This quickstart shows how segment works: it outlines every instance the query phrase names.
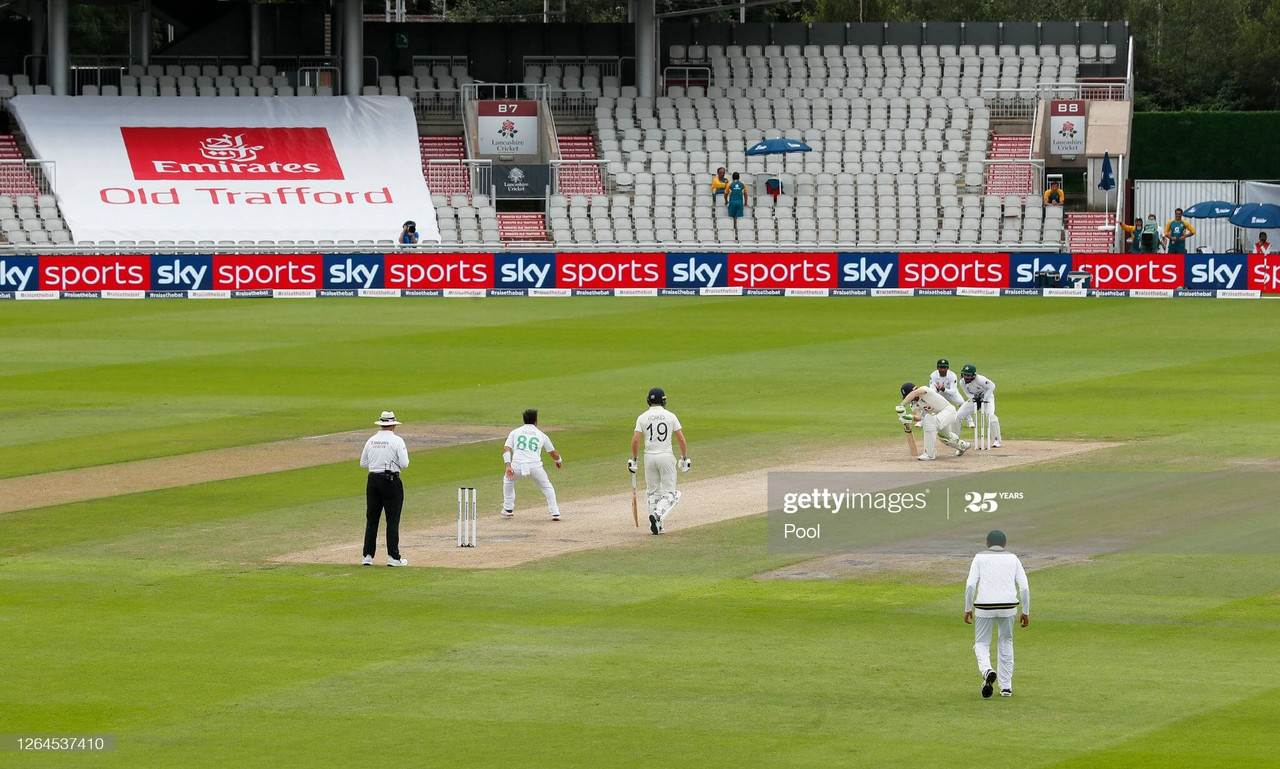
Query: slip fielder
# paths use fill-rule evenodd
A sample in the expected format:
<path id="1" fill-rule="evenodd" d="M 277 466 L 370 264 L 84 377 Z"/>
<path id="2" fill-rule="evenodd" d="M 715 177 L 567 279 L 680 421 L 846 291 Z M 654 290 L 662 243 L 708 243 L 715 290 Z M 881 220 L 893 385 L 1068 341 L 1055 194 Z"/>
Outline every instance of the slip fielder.
<path id="1" fill-rule="evenodd" d="M 942 358 L 937 361 L 935 370 L 930 373 L 930 385 L 959 410 L 965 402 L 963 397 L 958 390 L 958 379 L 955 373 L 949 370 L 949 362 L 946 358 Z M 970 417 L 966 426 L 970 428 L 974 426 L 972 417 Z"/>
<path id="2" fill-rule="evenodd" d="M 687 472 L 691 465 L 681 424 L 676 415 L 666 409 L 666 395 L 662 388 L 654 387 L 647 395 L 648 410 L 640 415 L 636 423 L 631 443 L 632 458 L 627 462 L 630 473 L 636 473 L 638 469 L 638 455 L 640 440 L 645 440 L 644 463 L 647 501 L 651 533 L 655 535 L 664 533 L 664 519 L 680 501 L 681 493 L 676 488 L 676 469 Z M 677 464 L 671 445 L 673 436 L 680 445 L 681 458 Z"/>
<path id="3" fill-rule="evenodd" d="M 904 400 L 895 409 L 901 422 L 907 425 L 916 418 L 912 410 L 918 410 L 918 415 L 924 431 L 925 443 L 924 452 L 916 458 L 922 461 L 930 461 L 936 459 L 936 445 L 939 438 L 947 445 L 956 449 L 956 456 L 960 456 L 969 448 L 969 444 L 960 438 L 955 431 L 957 424 L 957 413 L 955 408 L 933 388 L 929 386 L 916 387 L 914 383 L 906 382 L 899 388 Z"/>
<path id="4" fill-rule="evenodd" d="M 972 418 L 979 406 L 983 409 L 983 413 L 988 414 L 992 440 L 991 448 L 1001 448 L 1001 433 L 999 420 L 996 414 L 994 393 L 996 388 L 995 383 L 988 378 L 977 374 L 976 367 L 972 364 L 965 364 L 962 368 L 962 386 L 970 400 L 959 409 L 958 417 L 969 419 L 968 425 L 972 426 Z"/>
<path id="5" fill-rule="evenodd" d="M 523 412 L 524 425 L 511 431 L 504 444 L 503 457 L 505 468 L 503 483 L 503 517 L 508 518 L 514 517 L 515 493 L 515 483 L 518 477 L 531 477 L 545 495 L 552 522 L 561 520 L 554 489 L 543 466 L 541 454 L 544 449 L 552 458 L 557 468 L 562 467 L 562 457 L 555 449 L 549 437 L 538 428 L 538 410 L 528 409 Z"/>

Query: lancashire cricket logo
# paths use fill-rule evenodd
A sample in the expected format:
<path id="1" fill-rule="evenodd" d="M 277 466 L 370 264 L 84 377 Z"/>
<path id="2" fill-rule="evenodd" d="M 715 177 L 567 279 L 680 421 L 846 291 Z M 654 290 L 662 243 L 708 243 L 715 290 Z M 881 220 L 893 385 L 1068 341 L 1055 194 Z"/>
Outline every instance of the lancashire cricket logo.
<path id="1" fill-rule="evenodd" d="M 513 168 L 508 175 L 508 181 L 514 184 L 519 184 L 523 182 L 525 178 L 524 172 L 519 168 Z"/>
<path id="2" fill-rule="evenodd" d="M 504 120 L 498 133 L 505 138 L 510 139 L 514 138 L 517 135 L 518 131 L 513 120 Z"/>
<path id="3" fill-rule="evenodd" d="M 1058 135 L 1065 139 L 1074 140 L 1077 133 L 1075 124 L 1070 121 L 1063 121 Z"/>
<path id="4" fill-rule="evenodd" d="M 225 133 L 220 136 L 206 138 L 200 144 L 200 154 L 207 159 L 217 161 L 237 161 L 242 162 L 255 161 L 260 151 L 264 149 L 264 145 L 247 145 L 243 138 L 243 134 L 230 135 Z"/>

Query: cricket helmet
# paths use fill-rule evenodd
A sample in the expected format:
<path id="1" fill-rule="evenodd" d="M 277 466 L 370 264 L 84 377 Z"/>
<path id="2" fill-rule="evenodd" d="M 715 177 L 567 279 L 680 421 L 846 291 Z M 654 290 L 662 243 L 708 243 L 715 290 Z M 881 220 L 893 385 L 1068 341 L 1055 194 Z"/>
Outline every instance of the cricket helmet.
<path id="1" fill-rule="evenodd" d="M 916 385 L 911 382 L 906 382 L 901 386 L 900 390 L 902 397 L 906 397 L 910 393 L 916 389 Z"/>
<path id="2" fill-rule="evenodd" d="M 665 406 L 667 398 L 663 389 L 658 387 L 654 387 L 649 390 L 647 398 L 647 402 L 650 406 L 656 404 Z"/>

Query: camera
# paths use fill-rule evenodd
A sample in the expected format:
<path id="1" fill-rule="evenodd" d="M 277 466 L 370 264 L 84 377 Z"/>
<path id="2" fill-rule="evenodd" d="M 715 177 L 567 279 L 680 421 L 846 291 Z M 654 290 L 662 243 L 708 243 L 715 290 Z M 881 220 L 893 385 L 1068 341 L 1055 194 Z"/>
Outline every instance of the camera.
<path id="1" fill-rule="evenodd" d="M 416 223 L 411 220 L 405 222 L 403 226 L 406 231 L 410 233 L 416 233 Z"/>

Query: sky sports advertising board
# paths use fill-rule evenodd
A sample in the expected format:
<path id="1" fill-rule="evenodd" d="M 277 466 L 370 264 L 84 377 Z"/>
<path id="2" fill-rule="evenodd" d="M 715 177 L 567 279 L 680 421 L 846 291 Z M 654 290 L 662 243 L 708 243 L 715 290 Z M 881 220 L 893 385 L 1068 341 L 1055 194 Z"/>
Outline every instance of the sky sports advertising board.
<path id="1" fill-rule="evenodd" d="M 423 241 L 440 241 L 434 208 L 422 173 L 416 121 L 409 100 L 399 97 L 177 99 L 17 96 L 9 104 L 37 158 L 55 162 L 59 206 L 70 229 L 82 241 L 129 241 L 386 240 L 398 237 L 403 221 L 414 220 Z"/>
<path id="2" fill-rule="evenodd" d="M 1189 254 L 847 253 L 714 253 L 696 252 L 612 253 L 427 253 L 406 251 L 386 254 L 250 254 L 70 256 L 0 256 L 0 295 L 12 299 L 23 293 L 314 291 L 330 290 L 586 292 L 677 291 L 745 293 L 810 292 L 823 296 L 832 291 L 1014 295 L 1036 293 L 1036 274 L 1048 269 L 1062 275 L 1074 270 L 1092 273 L 1094 292 L 1127 292 L 1129 296 L 1194 295 L 1206 292 L 1255 292 L 1260 295 L 1280 295 L 1280 255 Z M 1064 286 L 1049 294 L 1072 290 Z"/>

